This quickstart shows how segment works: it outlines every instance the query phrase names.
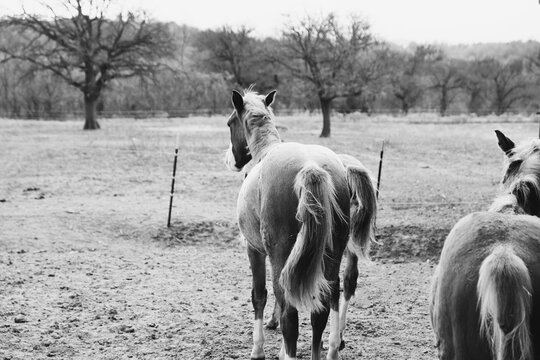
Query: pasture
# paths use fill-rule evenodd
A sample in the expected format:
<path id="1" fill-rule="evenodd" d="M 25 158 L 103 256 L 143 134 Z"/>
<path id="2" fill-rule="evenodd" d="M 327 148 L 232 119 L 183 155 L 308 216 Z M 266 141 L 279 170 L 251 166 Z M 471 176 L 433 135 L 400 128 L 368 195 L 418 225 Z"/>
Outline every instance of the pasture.
<path id="1" fill-rule="evenodd" d="M 250 299 L 251 279 L 247 256 L 239 240 L 235 217 L 236 196 L 242 181 L 242 174 L 229 172 L 223 164 L 224 151 L 230 142 L 225 117 L 135 120 L 123 119 L 101 120 L 103 131 L 81 132 L 82 121 L 57 122 L 0 120 L 0 359 L 130 359 L 245 359 L 251 350 L 252 308 Z M 443 241 L 449 229 L 462 215 L 487 208 L 497 189 L 503 159 L 493 129 L 499 129 L 516 141 L 537 136 L 538 125 L 527 118 L 475 118 L 470 123 L 464 118 L 441 118 L 422 115 L 403 117 L 334 117 L 331 139 L 319 139 L 320 118 L 308 116 L 278 117 L 279 124 L 288 128 L 281 135 L 287 141 L 321 144 L 359 158 L 376 176 L 382 139 L 386 139 L 377 233 L 380 244 L 373 246 L 371 264 L 362 264 L 357 293 L 351 304 L 342 359 L 436 359 L 428 313 L 430 278 Z M 180 141 L 173 228 L 166 229 L 173 151 L 177 131 Z M 310 331 L 308 314 L 300 316 L 299 358 L 309 358 Z M 278 354 L 280 338 L 278 331 L 267 330 L 265 347 L 268 358 Z M 271 313 L 274 298 L 270 295 L 264 317 Z"/>

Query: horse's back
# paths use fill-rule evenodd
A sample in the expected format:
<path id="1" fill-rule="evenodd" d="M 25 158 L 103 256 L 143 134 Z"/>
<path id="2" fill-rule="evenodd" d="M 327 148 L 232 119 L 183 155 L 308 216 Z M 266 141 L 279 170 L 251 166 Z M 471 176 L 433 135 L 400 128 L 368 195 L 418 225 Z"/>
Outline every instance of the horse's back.
<path id="1" fill-rule="evenodd" d="M 280 203 L 287 202 L 287 199 L 295 198 L 294 193 L 294 187 L 295 179 L 297 175 L 307 163 L 315 163 L 329 173 L 338 197 L 347 192 L 348 199 L 348 188 L 343 164 L 339 157 L 332 151 L 325 147 L 317 145 L 307 145 L 295 143 L 282 143 L 270 151 L 261 166 L 261 196 L 271 203 Z M 290 208 L 296 208 L 295 201 L 292 201 Z"/>
<path id="2" fill-rule="evenodd" d="M 540 260 L 540 219 L 526 215 L 510 215 L 491 212 L 479 212 L 470 214 L 459 221 L 450 232 L 445 242 L 441 255 L 440 266 L 444 266 L 447 262 L 470 263 L 479 266 L 481 262 L 492 250 L 494 246 L 503 243 L 509 243 L 526 264 L 531 265 Z"/>
<path id="3" fill-rule="evenodd" d="M 496 245 L 508 244 L 527 266 L 536 293 L 540 291 L 540 219 L 529 216 L 508 215 L 491 212 L 472 213 L 459 221 L 454 227 L 446 239 L 434 282 L 432 298 L 432 321 L 439 345 L 440 359 L 492 359 L 488 343 L 484 337 L 480 336 L 477 287 L 480 267 L 483 261 L 492 251 Z M 532 314 L 531 322 L 536 359 L 540 359 L 540 315 L 538 310 Z M 540 309 L 540 294 L 533 293 L 533 309 Z"/>
<path id="4" fill-rule="evenodd" d="M 264 161 L 263 167 L 267 169 L 278 169 L 278 171 L 283 171 L 290 170 L 297 173 L 308 161 L 312 161 L 323 167 L 333 175 L 335 171 L 338 175 L 342 175 L 343 164 L 338 155 L 327 147 L 311 144 L 310 145 L 291 142 L 279 144 L 269 151 Z"/>
<path id="5" fill-rule="evenodd" d="M 365 166 L 356 158 L 348 154 L 338 154 L 338 155 L 344 166 L 353 166 L 365 168 Z"/>

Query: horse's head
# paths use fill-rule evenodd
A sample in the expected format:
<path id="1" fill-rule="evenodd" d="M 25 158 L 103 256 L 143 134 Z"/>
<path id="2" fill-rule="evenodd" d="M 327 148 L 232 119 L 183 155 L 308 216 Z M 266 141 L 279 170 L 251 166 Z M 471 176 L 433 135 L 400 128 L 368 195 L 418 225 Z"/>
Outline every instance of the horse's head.
<path id="1" fill-rule="evenodd" d="M 248 144 L 248 140 L 252 130 L 255 125 L 256 119 L 260 118 L 260 115 L 271 114 L 268 107 L 273 101 L 276 92 L 275 90 L 264 96 L 258 95 L 248 89 L 243 96 L 238 91 L 233 91 L 232 96 L 232 102 L 235 109 L 227 121 L 230 131 L 230 137 L 231 143 L 226 155 L 226 163 L 229 169 L 236 171 L 240 171 L 252 158 Z"/>
<path id="2" fill-rule="evenodd" d="M 540 217 L 540 139 L 535 139 L 522 143 L 517 146 L 507 137 L 501 132 L 496 129 L 496 134 L 498 138 L 499 147 L 505 152 L 507 161 L 504 175 L 502 181 L 502 186 L 505 192 L 515 195 L 518 205 L 528 214 Z"/>
<path id="3" fill-rule="evenodd" d="M 225 162 L 229 169 L 235 171 L 240 171 L 252 158 L 250 154 L 242 123 L 236 111 L 234 111 L 229 118 L 227 122 L 230 132 L 230 138 L 231 142 L 228 150 L 227 151 Z"/>

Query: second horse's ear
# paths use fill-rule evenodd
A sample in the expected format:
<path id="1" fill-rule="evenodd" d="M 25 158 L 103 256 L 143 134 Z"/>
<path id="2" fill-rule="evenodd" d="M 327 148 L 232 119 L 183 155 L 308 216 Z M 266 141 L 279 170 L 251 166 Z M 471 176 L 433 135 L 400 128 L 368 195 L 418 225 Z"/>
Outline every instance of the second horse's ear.
<path id="1" fill-rule="evenodd" d="M 498 140 L 498 144 L 500 148 L 504 151 L 507 156 L 509 156 L 511 151 L 515 146 L 514 142 L 507 137 L 501 132 L 499 130 L 495 130 Z"/>
<path id="2" fill-rule="evenodd" d="M 267 107 L 271 105 L 273 103 L 275 95 L 277 91 L 278 90 L 274 90 L 272 91 L 266 95 L 264 102 Z"/>
<path id="3" fill-rule="evenodd" d="M 238 91 L 234 90 L 232 92 L 232 102 L 235 109 L 239 117 L 244 108 L 244 104 L 243 99 L 241 95 Z"/>

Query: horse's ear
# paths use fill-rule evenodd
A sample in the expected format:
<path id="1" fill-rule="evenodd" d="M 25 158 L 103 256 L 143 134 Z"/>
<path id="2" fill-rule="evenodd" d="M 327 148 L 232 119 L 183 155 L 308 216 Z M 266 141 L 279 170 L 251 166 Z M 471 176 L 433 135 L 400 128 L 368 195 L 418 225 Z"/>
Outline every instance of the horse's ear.
<path id="1" fill-rule="evenodd" d="M 233 89 L 232 96 L 232 101 L 233 105 L 237 112 L 237 113 L 239 117 L 244 108 L 244 104 L 242 96 L 238 91 L 234 90 Z"/>
<path id="2" fill-rule="evenodd" d="M 498 130 L 495 130 L 498 140 L 498 144 L 500 148 L 504 151 L 506 155 L 509 155 L 511 150 L 515 147 L 515 145 L 513 141 L 506 137 L 503 133 Z"/>
<path id="3" fill-rule="evenodd" d="M 265 100 L 265 106 L 269 106 L 273 103 L 275 95 L 277 91 L 278 90 L 274 90 L 272 91 L 266 95 Z"/>

